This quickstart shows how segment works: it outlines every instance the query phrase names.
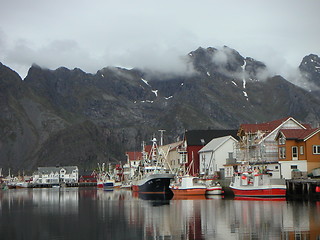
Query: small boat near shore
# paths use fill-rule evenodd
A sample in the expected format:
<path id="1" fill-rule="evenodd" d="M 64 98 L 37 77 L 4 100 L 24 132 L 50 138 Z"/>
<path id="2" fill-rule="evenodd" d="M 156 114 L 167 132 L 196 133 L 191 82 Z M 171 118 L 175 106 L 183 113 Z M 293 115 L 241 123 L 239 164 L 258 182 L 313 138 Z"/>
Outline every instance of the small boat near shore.
<path id="1" fill-rule="evenodd" d="M 175 182 L 170 185 L 170 188 L 174 194 L 175 195 L 205 195 L 207 190 L 207 186 L 198 182 L 199 178 L 191 176 L 181 176 L 183 177 L 178 177 L 176 182 Z"/>
<path id="2" fill-rule="evenodd" d="M 115 185 L 115 181 L 113 179 L 109 179 L 101 177 L 97 180 L 97 188 L 100 188 L 106 190 L 113 190 L 113 189 Z"/>
<path id="3" fill-rule="evenodd" d="M 206 183 L 207 189 L 206 191 L 206 195 L 219 195 L 223 194 L 222 186 L 221 186 L 219 182 L 215 182 L 211 181 L 208 183 Z"/>
<path id="4" fill-rule="evenodd" d="M 21 181 L 11 181 L 13 182 L 9 182 L 6 184 L 9 189 L 15 189 L 28 188 L 30 184 L 29 182 Z"/>
<path id="5" fill-rule="evenodd" d="M 282 197 L 286 196 L 286 185 L 284 179 L 274 179 L 268 174 L 262 174 L 242 173 L 244 174 L 239 174 L 233 177 L 232 181 L 229 186 L 233 192 L 235 196 L 246 196 L 267 197 Z"/>
<path id="6" fill-rule="evenodd" d="M 115 181 L 107 171 L 105 171 L 105 164 L 104 162 L 100 168 L 100 166 L 98 163 L 99 173 L 97 175 L 97 188 L 103 189 L 106 190 L 113 190 L 113 189 L 115 185 Z"/>

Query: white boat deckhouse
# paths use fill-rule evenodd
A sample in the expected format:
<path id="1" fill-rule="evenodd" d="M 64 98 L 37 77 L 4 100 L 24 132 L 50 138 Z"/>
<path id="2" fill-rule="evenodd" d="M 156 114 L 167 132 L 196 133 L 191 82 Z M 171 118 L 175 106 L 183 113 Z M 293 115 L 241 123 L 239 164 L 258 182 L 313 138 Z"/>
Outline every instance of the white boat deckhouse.
<path id="1" fill-rule="evenodd" d="M 60 166 L 62 167 L 56 166 L 58 167 L 38 167 L 38 169 L 33 175 L 33 183 L 40 184 L 50 184 L 69 183 L 77 183 L 78 181 L 79 175 L 79 171 L 77 166 Z"/>

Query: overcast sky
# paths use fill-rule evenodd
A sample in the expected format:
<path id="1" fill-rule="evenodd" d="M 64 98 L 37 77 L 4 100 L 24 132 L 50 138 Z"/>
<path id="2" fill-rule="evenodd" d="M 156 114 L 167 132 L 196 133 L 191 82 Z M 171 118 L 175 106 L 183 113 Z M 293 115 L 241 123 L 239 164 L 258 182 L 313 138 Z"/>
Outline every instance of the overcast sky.
<path id="1" fill-rule="evenodd" d="M 244 57 L 251 57 L 264 62 L 274 71 L 285 75 L 288 69 L 298 66 L 304 56 L 313 53 L 320 55 L 320 0 L 254 0 L 250 1 L 228 0 L 163 0 L 159 1 L 151 0 L 120 0 L 116 1 L 102 0 L 58 0 L 54 1 L 36 0 L 0 0 L 0 62 L 15 70 L 24 78 L 32 63 L 54 70 L 62 65 L 71 69 L 77 67 L 87 72 L 94 73 L 105 66 L 138 67 L 153 68 L 157 70 L 176 71 L 184 70 L 179 58 L 200 47 L 214 47 L 219 48 L 225 45 L 235 49 Z"/>

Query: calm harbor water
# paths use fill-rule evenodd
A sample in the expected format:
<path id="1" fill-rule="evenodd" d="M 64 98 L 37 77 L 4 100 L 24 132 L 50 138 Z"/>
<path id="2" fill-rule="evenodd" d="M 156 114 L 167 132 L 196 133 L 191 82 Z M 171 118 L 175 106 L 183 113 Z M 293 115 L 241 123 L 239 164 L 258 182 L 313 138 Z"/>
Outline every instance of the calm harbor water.
<path id="1" fill-rule="evenodd" d="M 306 201 L 267 201 L 236 199 L 226 199 L 216 196 L 208 199 L 201 197 L 190 199 L 163 199 L 161 194 L 156 200 L 150 196 L 134 196 L 131 191 L 125 190 L 105 191 L 94 188 L 62 188 L 60 189 L 13 189 L 0 192 L 0 239 L 44 239 L 48 240 L 59 239 L 165 239 L 320 239 L 320 202 Z"/>

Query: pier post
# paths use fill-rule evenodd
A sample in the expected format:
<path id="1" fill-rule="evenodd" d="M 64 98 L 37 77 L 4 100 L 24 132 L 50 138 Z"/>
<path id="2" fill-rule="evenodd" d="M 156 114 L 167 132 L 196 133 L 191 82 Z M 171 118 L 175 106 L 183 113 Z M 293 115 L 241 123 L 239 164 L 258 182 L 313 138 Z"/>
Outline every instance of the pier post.
<path id="1" fill-rule="evenodd" d="M 306 188 L 306 184 L 304 183 L 302 183 L 302 195 L 304 196 Z"/>
<path id="2" fill-rule="evenodd" d="M 291 182 L 287 180 L 286 183 L 287 190 L 287 194 L 291 194 L 291 183 L 290 185 Z"/>
<path id="3" fill-rule="evenodd" d="M 310 195 L 311 193 L 311 185 L 308 181 L 307 186 L 307 194 Z"/>
<path id="4" fill-rule="evenodd" d="M 294 182 L 292 182 L 292 194 L 295 194 L 295 189 L 296 187 Z"/>

